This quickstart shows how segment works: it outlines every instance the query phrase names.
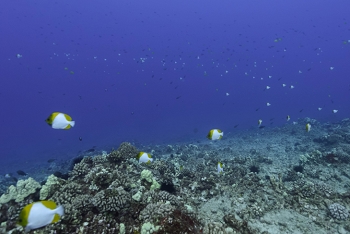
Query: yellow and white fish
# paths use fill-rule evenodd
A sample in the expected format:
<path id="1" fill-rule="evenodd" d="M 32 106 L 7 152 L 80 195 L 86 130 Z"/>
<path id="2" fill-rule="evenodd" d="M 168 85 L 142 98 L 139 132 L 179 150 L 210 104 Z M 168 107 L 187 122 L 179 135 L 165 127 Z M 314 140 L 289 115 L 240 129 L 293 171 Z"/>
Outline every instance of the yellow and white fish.
<path id="1" fill-rule="evenodd" d="M 332 110 L 333 113 L 337 113 L 339 111 L 337 110 Z"/>
<path id="2" fill-rule="evenodd" d="M 311 125 L 312 124 L 308 123 L 306 125 L 306 130 L 308 133 L 311 129 Z"/>
<path id="3" fill-rule="evenodd" d="M 289 121 L 290 120 L 290 116 L 288 115 L 287 114 L 286 120 Z"/>
<path id="4" fill-rule="evenodd" d="M 217 172 L 220 173 L 218 174 L 223 173 L 223 164 L 220 162 L 218 162 L 217 167 Z"/>
<path id="5" fill-rule="evenodd" d="M 63 206 L 57 206 L 55 202 L 46 200 L 47 201 L 42 201 L 36 202 L 29 204 L 23 208 L 19 215 L 19 219 L 17 223 L 22 226 L 25 230 L 27 232 L 31 230 L 43 227 L 49 224 L 58 222 L 64 214 L 64 210 Z"/>
<path id="6" fill-rule="evenodd" d="M 136 156 L 138 157 L 136 157 L 140 164 L 141 163 L 145 163 L 150 164 L 153 160 L 152 156 L 151 155 L 151 154 L 143 152 L 141 152 Z"/>
<path id="7" fill-rule="evenodd" d="M 262 123 L 262 120 L 260 118 L 258 121 L 258 125 L 259 127 Z"/>
<path id="8" fill-rule="evenodd" d="M 53 112 L 45 121 L 51 126 L 55 129 L 69 129 L 75 125 L 75 121 L 72 121 L 72 118 L 68 115 L 63 113 L 57 112 Z"/>
<path id="9" fill-rule="evenodd" d="M 208 139 L 213 140 L 221 140 L 223 136 L 223 132 L 219 129 L 214 129 L 210 130 L 210 131 L 207 136 Z"/>
<path id="10" fill-rule="evenodd" d="M 271 104 L 267 102 L 266 104 L 267 106 L 271 106 Z"/>

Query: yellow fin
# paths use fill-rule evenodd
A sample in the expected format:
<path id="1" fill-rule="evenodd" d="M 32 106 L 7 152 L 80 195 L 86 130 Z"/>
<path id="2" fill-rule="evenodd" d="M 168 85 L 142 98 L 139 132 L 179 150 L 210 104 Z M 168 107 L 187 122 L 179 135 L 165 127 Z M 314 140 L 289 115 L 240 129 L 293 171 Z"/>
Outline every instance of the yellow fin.
<path id="1" fill-rule="evenodd" d="M 55 223 L 59 221 L 60 220 L 60 216 L 57 214 L 55 214 L 54 218 L 51 223 Z"/>
<path id="2" fill-rule="evenodd" d="M 67 127 L 63 128 L 66 130 L 71 128 L 71 125 L 69 124 L 68 123 Z"/>
<path id="3" fill-rule="evenodd" d="M 69 121 L 72 121 L 72 119 L 69 115 L 65 114 L 64 113 L 65 118 Z"/>
<path id="4" fill-rule="evenodd" d="M 46 207 L 52 210 L 56 209 L 57 207 L 56 203 L 52 201 L 46 200 L 44 201 L 40 201 L 40 203 L 41 203 Z"/>

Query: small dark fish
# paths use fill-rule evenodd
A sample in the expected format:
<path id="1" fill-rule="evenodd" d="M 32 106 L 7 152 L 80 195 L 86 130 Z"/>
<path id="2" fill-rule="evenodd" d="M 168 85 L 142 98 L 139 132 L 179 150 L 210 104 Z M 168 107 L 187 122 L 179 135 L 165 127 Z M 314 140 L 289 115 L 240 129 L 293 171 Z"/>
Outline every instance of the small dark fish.
<path id="1" fill-rule="evenodd" d="M 93 148 L 90 149 L 85 152 L 90 152 L 91 153 L 95 151 L 95 149 Z"/>
<path id="2" fill-rule="evenodd" d="M 62 175 L 62 173 L 58 171 L 54 172 L 53 175 L 55 175 L 57 177 L 61 177 Z"/>
<path id="3" fill-rule="evenodd" d="M 58 171 L 54 172 L 54 175 L 59 178 L 67 180 L 69 176 L 68 175 L 67 173 L 62 173 Z"/>
<path id="4" fill-rule="evenodd" d="M 79 141 L 82 141 L 82 137 L 79 137 Z"/>
<path id="5" fill-rule="evenodd" d="M 301 113 L 303 110 L 302 108 L 299 112 Z"/>
<path id="6" fill-rule="evenodd" d="M 180 97 L 182 96 L 178 96 L 178 97 L 175 98 L 177 99 L 182 98 Z"/>
<path id="7" fill-rule="evenodd" d="M 258 108 L 254 111 L 257 111 L 261 108 Z"/>
<path id="8" fill-rule="evenodd" d="M 240 125 L 238 124 L 233 127 L 236 128 Z"/>
<path id="9" fill-rule="evenodd" d="M 131 112 L 131 115 L 134 115 L 134 112 Z"/>
<path id="10" fill-rule="evenodd" d="M 28 174 L 24 172 L 25 171 L 19 170 L 17 172 L 18 175 L 26 176 Z"/>
<path id="11" fill-rule="evenodd" d="M 54 162 L 56 159 L 50 159 L 46 162 L 50 163 Z"/>
<path id="12" fill-rule="evenodd" d="M 265 126 L 259 126 L 259 129 L 261 129 L 265 128 Z"/>

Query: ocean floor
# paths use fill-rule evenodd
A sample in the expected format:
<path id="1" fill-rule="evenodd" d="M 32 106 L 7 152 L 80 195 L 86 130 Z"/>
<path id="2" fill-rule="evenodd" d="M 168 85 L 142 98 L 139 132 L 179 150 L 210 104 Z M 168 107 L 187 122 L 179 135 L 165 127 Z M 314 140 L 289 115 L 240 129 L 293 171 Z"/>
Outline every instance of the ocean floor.
<path id="1" fill-rule="evenodd" d="M 52 161 L 49 165 L 26 175 L 19 177 L 17 182 L 12 176 L 0 176 L 0 208 L 0 233 L 23 233 L 23 227 L 16 227 L 16 221 L 21 210 L 25 205 L 38 200 L 52 200 L 65 207 L 65 215 L 58 222 L 30 232 L 33 233 L 238 233 L 248 234 L 253 233 L 350 233 L 349 213 L 350 205 L 350 118 L 336 123 L 322 123 L 306 118 L 280 127 L 249 130 L 233 134 L 225 134 L 221 141 L 205 141 L 160 145 L 140 145 L 136 147 L 129 143 L 122 143 L 117 150 L 110 152 L 90 152 L 70 160 L 62 161 Z M 149 152 L 155 160 L 151 164 L 139 163 L 135 157 L 140 151 Z M 217 162 L 223 163 L 223 173 L 217 173 Z M 305 132 L 305 126 L 308 122 L 313 126 L 310 132 Z"/>

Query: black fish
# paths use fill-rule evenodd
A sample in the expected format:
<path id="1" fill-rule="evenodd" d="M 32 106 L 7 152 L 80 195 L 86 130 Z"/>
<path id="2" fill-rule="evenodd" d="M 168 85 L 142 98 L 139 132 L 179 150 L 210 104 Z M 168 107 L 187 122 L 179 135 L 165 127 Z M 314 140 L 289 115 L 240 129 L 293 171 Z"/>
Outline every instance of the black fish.
<path id="1" fill-rule="evenodd" d="M 299 112 L 301 113 L 303 110 L 302 108 Z"/>
<path id="2" fill-rule="evenodd" d="M 19 170 L 17 172 L 18 175 L 26 176 L 28 174 L 24 172 L 25 171 Z"/>
<path id="3" fill-rule="evenodd" d="M 82 141 L 82 137 L 79 137 L 79 141 Z"/>
<path id="4" fill-rule="evenodd" d="M 93 148 L 90 149 L 85 152 L 90 152 L 91 153 L 95 151 L 95 149 Z"/>
<path id="5" fill-rule="evenodd" d="M 50 159 L 46 162 L 50 163 L 55 161 L 57 159 Z"/>
<path id="6" fill-rule="evenodd" d="M 238 124 L 233 127 L 236 128 L 239 126 L 239 125 Z"/>
<path id="7" fill-rule="evenodd" d="M 178 96 L 178 97 L 175 98 L 177 99 L 182 98 L 180 97 L 182 96 Z"/>
<path id="8" fill-rule="evenodd" d="M 67 173 L 62 173 L 58 171 L 54 172 L 54 175 L 59 178 L 67 180 L 69 176 L 68 175 Z"/>
<path id="9" fill-rule="evenodd" d="M 259 129 L 261 129 L 265 128 L 265 126 L 259 126 Z"/>

